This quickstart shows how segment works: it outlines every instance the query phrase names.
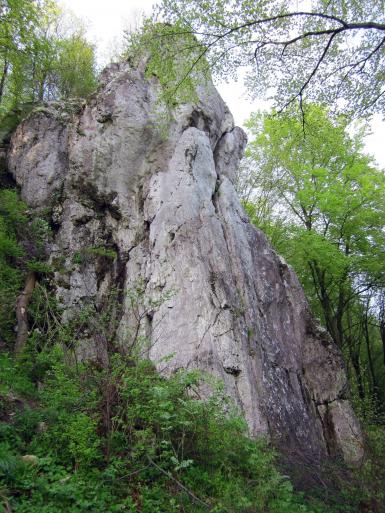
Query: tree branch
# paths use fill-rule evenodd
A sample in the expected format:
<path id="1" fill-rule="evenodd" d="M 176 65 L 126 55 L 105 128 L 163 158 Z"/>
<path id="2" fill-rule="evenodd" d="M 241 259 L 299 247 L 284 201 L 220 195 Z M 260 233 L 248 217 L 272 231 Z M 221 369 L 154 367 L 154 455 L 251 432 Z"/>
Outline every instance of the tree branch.
<path id="1" fill-rule="evenodd" d="M 203 501 L 194 494 L 171 474 L 172 473 L 167 472 L 162 468 L 155 463 L 149 455 L 147 455 L 148 462 L 167 477 L 172 480 L 184 491 L 197 503 L 203 506 L 210 511 L 211 507 L 211 506 Z"/>
<path id="2" fill-rule="evenodd" d="M 303 116 L 303 110 L 302 106 L 303 98 L 303 94 L 305 90 L 308 86 L 313 77 L 315 76 L 320 66 L 324 60 L 329 50 L 334 38 L 338 32 L 336 33 L 332 33 L 324 49 L 315 66 L 307 79 L 301 87 L 300 91 L 294 96 L 289 99 L 282 108 L 278 111 L 279 113 L 286 109 L 288 106 L 298 98 L 300 98 L 301 111 Z M 304 123 L 304 117 L 303 120 Z"/>

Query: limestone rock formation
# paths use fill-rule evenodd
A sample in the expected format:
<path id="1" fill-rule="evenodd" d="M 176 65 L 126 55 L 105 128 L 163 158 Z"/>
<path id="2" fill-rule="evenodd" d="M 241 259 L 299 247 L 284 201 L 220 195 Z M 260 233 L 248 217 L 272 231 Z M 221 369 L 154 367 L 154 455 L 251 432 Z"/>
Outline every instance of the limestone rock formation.
<path id="1" fill-rule="evenodd" d="M 329 455 L 343 455 L 348 462 L 358 462 L 362 456 L 360 428 L 348 400 L 346 377 L 341 355 L 329 338 L 315 323 L 297 277 L 281 258 L 270 248 L 264 235 L 251 225 L 240 204 L 233 186 L 234 176 L 246 142 L 245 133 L 235 126 L 230 113 L 212 84 L 198 90 L 199 102 L 179 106 L 170 120 L 160 123 L 157 102 L 158 86 L 156 78 L 146 80 L 142 71 L 122 62 L 105 69 L 99 91 L 88 103 L 66 112 L 52 105 L 30 115 L 17 129 L 12 139 L 7 164 L 21 189 L 23 199 L 34 209 L 51 207 L 55 234 L 50 253 L 51 262 L 60 262 L 56 274 L 57 294 L 69 313 L 88 300 L 100 305 L 113 287 L 121 287 L 123 305 L 117 333 L 122 345 L 129 343 L 129 329 L 135 321 L 131 303 L 125 296 L 141 279 L 146 297 L 152 306 L 143 317 L 144 328 L 149 341 L 148 354 L 160 371 L 200 368 L 222 379 L 226 390 L 244 412 L 252 435 L 269 434 L 281 448 L 319 460 Z M 89 339 L 88 353 L 98 351 Z M 88 258 L 75 258 L 88 248 Z M 110 249 L 108 259 L 100 248 Z"/>

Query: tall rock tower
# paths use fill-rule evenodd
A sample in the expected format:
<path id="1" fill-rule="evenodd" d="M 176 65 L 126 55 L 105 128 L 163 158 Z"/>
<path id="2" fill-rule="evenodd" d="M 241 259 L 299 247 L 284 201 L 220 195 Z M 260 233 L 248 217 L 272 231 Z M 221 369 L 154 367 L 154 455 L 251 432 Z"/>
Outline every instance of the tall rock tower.
<path id="1" fill-rule="evenodd" d="M 284 450 L 318 460 L 328 456 L 340 455 L 353 464 L 362 457 L 360 428 L 347 397 L 347 381 L 340 352 L 314 321 L 302 289 L 295 274 L 270 247 L 264 235 L 251 225 L 240 204 L 233 186 L 236 170 L 246 142 L 245 132 L 234 126 L 232 115 L 212 84 L 198 90 L 199 102 L 180 106 L 160 128 L 156 112 L 158 85 L 156 78 L 145 79 L 143 71 L 124 63 L 112 65 L 104 71 L 99 92 L 86 104 L 80 106 L 52 104 L 30 115 L 17 129 L 12 139 L 8 157 L 8 167 L 21 189 L 23 199 L 34 209 L 50 207 L 56 234 L 48 257 L 52 263 L 60 261 L 55 278 L 57 296 L 69 313 L 90 300 L 101 306 L 111 288 L 119 288 L 122 305 L 117 331 L 121 345 L 129 344 L 129 331 L 134 315 L 127 294 L 140 280 L 150 308 L 142 315 L 148 342 L 147 353 L 160 372 L 199 368 L 223 380 L 227 392 L 244 412 L 252 435 L 267 434 Z M 101 351 L 96 337 L 90 336 L 79 349 L 90 356 Z M 88 258 L 73 258 L 88 249 Z M 110 249 L 108 264 L 102 248 Z"/>

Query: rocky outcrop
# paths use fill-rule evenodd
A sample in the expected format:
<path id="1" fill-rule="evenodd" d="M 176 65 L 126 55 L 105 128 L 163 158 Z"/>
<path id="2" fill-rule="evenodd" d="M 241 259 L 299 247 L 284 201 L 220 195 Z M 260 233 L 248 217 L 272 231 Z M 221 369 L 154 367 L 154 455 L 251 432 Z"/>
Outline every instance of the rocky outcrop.
<path id="1" fill-rule="evenodd" d="M 12 140 L 8 158 L 9 169 L 20 186 L 23 198 L 32 208 L 51 208 L 55 235 L 50 254 L 51 263 L 60 262 L 56 272 L 57 293 L 69 313 L 90 299 L 100 306 L 113 286 L 123 290 L 117 335 L 122 346 L 130 344 L 130 330 L 139 317 L 132 307 L 132 292 L 140 278 L 147 306 L 140 316 L 149 343 L 143 348 L 161 372 L 199 368 L 223 380 L 227 392 L 243 410 L 252 435 L 269 434 L 282 449 L 319 460 L 328 455 L 343 455 L 348 462 L 358 462 L 362 456 L 360 428 L 348 401 L 346 377 L 340 353 L 327 336 L 315 324 L 297 277 L 281 258 L 270 248 L 264 235 L 251 225 L 240 204 L 233 186 L 234 176 L 246 142 L 244 131 L 234 126 L 231 114 L 213 86 L 209 84 L 198 91 L 199 102 L 180 106 L 169 119 L 161 116 L 156 102 L 158 89 L 156 78 L 145 79 L 142 71 L 124 63 L 110 66 L 103 74 L 100 90 L 90 102 L 66 114 L 53 106 L 31 115 L 17 129 Z M 88 341 L 87 352 L 92 353 L 92 341 Z M 86 259 L 78 257 L 88 251 Z"/>

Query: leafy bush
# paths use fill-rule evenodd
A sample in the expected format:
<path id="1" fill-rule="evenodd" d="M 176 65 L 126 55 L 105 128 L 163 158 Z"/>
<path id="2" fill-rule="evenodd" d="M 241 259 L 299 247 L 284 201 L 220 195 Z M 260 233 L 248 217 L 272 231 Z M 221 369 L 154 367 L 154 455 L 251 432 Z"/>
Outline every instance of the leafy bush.
<path id="1" fill-rule="evenodd" d="M 44 219 L 37 216 L 33 217 L 28 213 L 26 204 L 21 201 L 16 190 L 10 189 L 0 189 L 0 315 L 0 341 L 10 346 L 14 338 L 14 329 L 16 322 L 15 309 L 16 299 L 20 292 L 27 271 L 32 271 L 41 275 L 50 273 L 53 269 L 45 263 L 45 246 L 51 234 L 48 222 Z"/>
<path id="2" fill-rule="evenodd" d="M 212 379 L 207 382 L 214 392 L 209 401 L 202 401 L 199 396 L 203 378 L 199 372 L 178 373 L 167 380 L 159 375 L 149 361 L 135 359 L 116 353 L 112 355 L 107 369 L 90 364 L 73 365 L 68 354 L 56 346 L 46 351 L 44 362 L 50 362 L 36 395 L 33 410 L 25 401 L 16 414 L 0 424 L 0 436 L 8 455 L 4 460 L 20 463 L 2 476 L 8 491 L 7 499 L 13 512 L 92 512 L 138 511 L 150 513 L 197 512 L 211 511 L 216 513 L 261 511 L 274 513 L 311 512 L 295 493 L 288 479 L 280 474 L 275 466 L 276 455 L 263 440 L 254 441 L 248 438 L 245 424 L 223 394 L 219 385 Z M 1 361 L 2 375 L 17 374 L 29 394 L 32 383 L 27 380 L 32 371 L 4 356 Z M 20 460 L 24 454 L 31 454 L 33 462 Z M 8 381 L 7 395 L 14 393 L 13 384 Z M 12 430 L 6 430 L 11 422 Z"/>

